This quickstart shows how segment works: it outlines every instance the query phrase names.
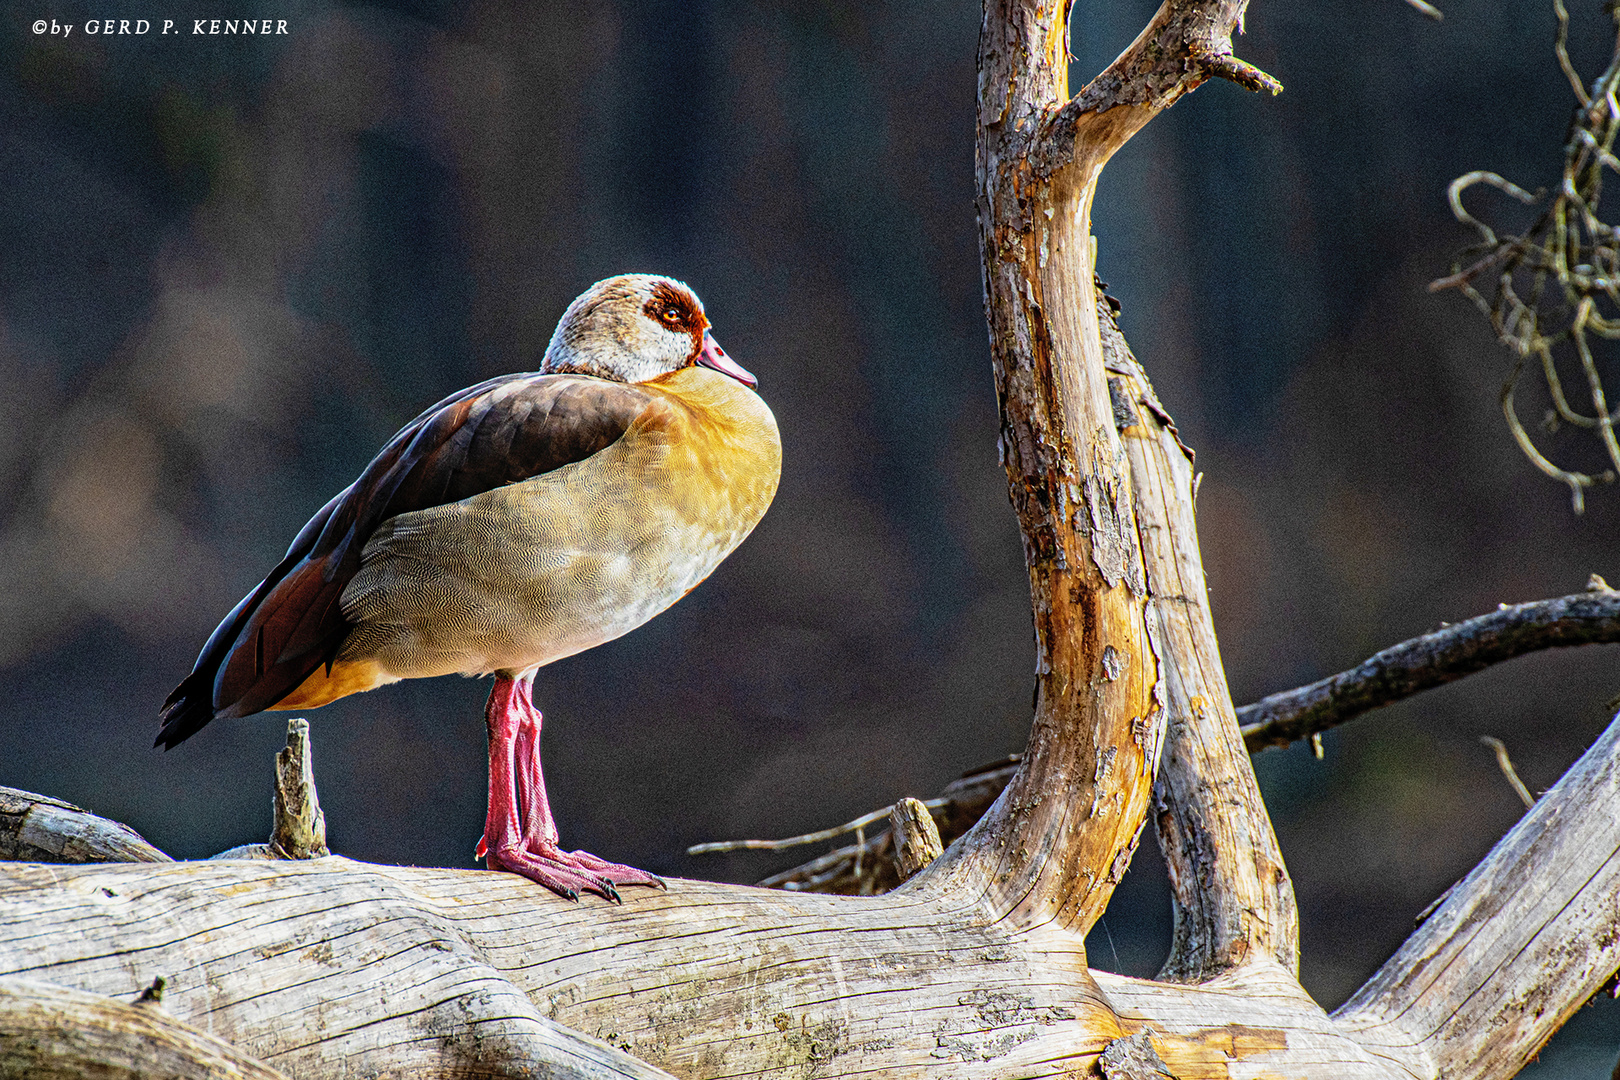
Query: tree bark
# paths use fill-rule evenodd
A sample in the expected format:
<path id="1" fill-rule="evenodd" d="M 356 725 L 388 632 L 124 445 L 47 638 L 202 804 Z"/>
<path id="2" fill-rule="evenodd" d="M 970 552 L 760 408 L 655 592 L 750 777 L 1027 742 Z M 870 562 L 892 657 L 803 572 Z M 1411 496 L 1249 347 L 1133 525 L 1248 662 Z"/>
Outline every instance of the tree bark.
<path id="1" fill-rule="evenodd" d="M 1239 710 L 1245 742 L 1251 752 L 1271 746 L 1282 746 L 1329 729 L 1370 710 L 1460 678 L 1511 658 L 1549 648 L 1620 642 L 1620 593 L 1597 581 L 1586 593 L 1508 606 L 1384 649 L 1354 668 L 1296 689 L 1274 694 Z"/>
<path id="2" fill-rule="evenodd" d="M 1122 57 L 1071 101 L 1064 72 L 1065 3 L 987 0 L 980 49 L 978 200 L 994 376 L 1002 411 L 1000 444 L 1028 563 L 1038 659 L 1032 738 L 1015 776 L 976 826 L 912 879 L 883 897 L 828 896 L 674 880 L 667 891 L 569 905 L 512 874 L 359 865 L 344 859 L 62 866 L 12 863 L 0 871 L 0 972 L 124 998 L 164 975 L 173 1016 L 292 1076 L 575 1077 L 1049 1077 L 1154 1070 L 1174 1076 L 1507 1077 L 1616 966 L 1616 739 L 1611 729 L 1345 1010 L 1330 1018 L 1299 988 L 1293 895 L 1237 731 L 1208 615 L 1194 529 L 1190 461 L 1140 369 L 1098 306 L 1090 254 L 1090 206 L 1101 167 L 1135 130 L 1205 78 L 1222 76 L 1259 89 L 1276 85 L 1230 54 L 1242 0 L 1168 0 Z M 1176 945 L 1160 982 L 1089 972 L 1082 941 L 1124 872 L 1150 807 L 1160 830 L 1177 898 Z"/>
<path id="3" fill-rule="evenodd" d="M 1149 606 L 1151 638 L 1166 660 L 1165 696 L 1171 720 L 1155 789 L 1153 817 L 1173 888 L 1173 945 L 1158 977 L 1179 982 L 1201 982 L 1252 959 L 1269 959 L 1298 974 L 1298 915 L 1291 883 L 1237 725 L 1210 614 L 1194 519 L 1192 458 L 1105 305 L 1099 306 L 1103 343 L 1118 423 L 1129 451 L 1152 596 Z"/>

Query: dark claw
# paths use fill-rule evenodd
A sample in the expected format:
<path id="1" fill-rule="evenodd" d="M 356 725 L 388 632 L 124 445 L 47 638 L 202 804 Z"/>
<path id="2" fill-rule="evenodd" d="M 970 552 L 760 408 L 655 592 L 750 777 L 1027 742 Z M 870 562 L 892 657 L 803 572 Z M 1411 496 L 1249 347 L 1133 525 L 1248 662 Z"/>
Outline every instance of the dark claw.
<path id="1" fill-rule="evenodd" d="M 662 879 L 635 868 L 608 862 L 586 852 L 563 853 L 548 845 L 535 844 L 518 850 L 500 849 L 488 852 L 487 864 L 491 869 L 515 873 L 547 888 L 567 900 L 578 902 L 580 892 L 591 892 L 612 903 L 622 905 L 624 901 L 619 891 L 620 877 L 627 884 L 648 885 L 662 889 L 668 889 Z"/>

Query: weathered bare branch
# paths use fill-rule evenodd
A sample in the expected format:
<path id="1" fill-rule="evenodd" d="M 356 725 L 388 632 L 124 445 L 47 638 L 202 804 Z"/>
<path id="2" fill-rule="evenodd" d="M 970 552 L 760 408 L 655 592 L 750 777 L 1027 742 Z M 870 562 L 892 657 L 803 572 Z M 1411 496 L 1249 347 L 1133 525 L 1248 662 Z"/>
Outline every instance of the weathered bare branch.
<path id="1" fill-rule="evenodd" d="M 1203 987 L 1184 987 L 1097 974 L 1095 986 L 1073 962 L 1069 935 L 1022 931 L 906 890 L 885 898 L 817 897 L 684 881 L 620 907 L 555 903 L 510 874 L 365 866 L 335 857 L 303 862 L 222 862 L 70 868 L 18 865 L 0 868 L 0 973 L 45 973 L 81 988 L 127 996 L 158 971 L 172 973 L 166 1002 L 178 1017 L 299 1075 L 376 1075 L 389 1069 L 451 1072 L 481 1061 L 484 1076 L 515 1075 L 521 1065 L 551 1061 L 561 1076 L 659 1075 L 574 1032 L 587 1032 L 684 1075 L 768 1074 L 813 1067 L 817 1075 L 908 1074 L 929 1065 L 962 1077 L 1072 1076 L 1123 1034 L 1147 1031 L 1157 1053 L 1182 1080 L 1221 1076 L 1238 1060 L 1253 1074 L 1393 1079 L 1454 1074 L 1485 1080 L 1509 1077 L 1518 1067 L 1483 1041 L 1503 1029 L 1511 1055 L 1527 1054 L 1617 966 L 1614 901 L 1620 890 L 1618 723 L 1486 860 L 1485 880 L 1469 877 L 1435 917 L 1449 928 L 1408 949 L 1421 967 L 1390 966 L 1357 1000 L 1374 1004 L 1326 1018 L 1284 968 L 1260 958 Z M 323 1026 L 314 1040 L 292 1017 L 318 1007 Z M 1131 1018 L 1127 1031 L 1104 1035 L 1112 1010 Z"/>
<path id="2" fill-rule="evenodd" d="M 1232 55 L 1232 33 L 1239 23 L 1249 0 L 1194 0 L 1179 3 L 1166 1 L 1141 33 L 1119 57 L 1051 117 L 1046 129 L 1046 143 L 1033 161 L 1038 171 L 1049 173 L 1077 161 L 1093 172 L 1154 116 L 1211 77 L 1228 79 L 1253 90 L 1282 91 L 1280 82 Z"/>
<path id="3" fill-rule="evenodd" d="M 1500 739 L 1490 736 L 1480 736 L 1480 742 L 1492 750 L 1500 770 L 1527 809 L 1535 804 L 1535 798 L 1519 777 L 1513 765 L 1505 743 Z"/>
<path id="4" fill-rule="evenodd" d="M 1159 978 L 1199 983 L 1252 960 L 1269 959 L 1294 972 L 1298 966 L 1298 915 L 1292 887 L 1248 757 L 1241 743 L 1208 604 L 1194 518 L 1192 457 L 1124 339 L 1106 302 L 1099 301 L 1097 311 L 1116 409 L 1115 420 L 1127 449 L 1150 593 L 1150 638 L 1163 663 L 1162 699 L 1171 718 L 1155 787 L 1153 818 L 1171 881 L 1174 914 L 1172 946 Z"/>
<path id="5" fill-rule="evenodd" d="M 772 840 L 753 839 L 705 842 L 688 846 L 685 853 L 693 856 L 698 855 L 724 853 L 746 850 L 776 852 L 833 839 L 852 832 L 861 833 L 868 827 L 889 817 L 894 805 L 890 805 L 871 811 L 843 824 L 790 837 Z M 930 800 L 930 809 L 943 808 L 943 800 Z"/>
<path id="6" fill-rule="evenodd" d="M 1385 649 L 1354 668 L 1303 687 L 1272 695 L 1236 711 L 1249 752 L 1284 745 L 1334 727 L 1367 711 L 1457 679 L 1518 656 L 1549 648 L 1620 641 L 1620 592 L 1605 588 L 1555 599 L 1508 606 Z"/>
<path id="7" fill-rule="evenodd" d="M 0 860 L 60 863 L 110 862 L 167 862 L 173 859 L 147 842 L 130 827 L 104 819 L 63 801 L 7 787 L 0 787 Z"/>
<path id="8" fill-rule="evenodd" d="M 1113 422 L 1096 318 L 1094 280 L 1089 260 L 1089 202 L 1106 150 L 1078 130 L 1068 139 L 1069 161 L 1034 162 L 1051 148 L 1044 125 L 1067 101 L 1064 7 L 1031 0 L 989 0 L 980 38 L 980 117 L 976 172 L 992 362 L 1002 421 L 999 444 L 1023 538 L 1036 637 L 1036 712 L 1028 750 L 1007 791 L 964 839 L 904 888 L 978 894 L 997 917 L 1033 927 L 1050 923 L 1074 932 L 1079 940 L 1105 907 L 1117 879 L 1110 869 L 1132 846 L 1146 812 L 1165 715 L 1154 693 L 1161 674 L 1148 634 L 1141 546 L 1132 510 L 1129 466 Z"/>
<path id="9" fill-rule="evenodd" d="M 1003 921 L 986 921 L 966 897 L 926 900 L 913 885 L 881 898 L 828 897 L 670 879 L 668 892 L 627 895 L 624 905 L 561 902 L 516 876 L 485 871 L 376 867 L 332 857 L 305 861 L 230 861 L 72 868 L 0 864 L 0 973 L 49 978 L 84 989 L 130 995 L 158 972 L 170 976 L 164 1004 L 176 1015 L 294 1075 L 449 1074 L 481 1061 L 492 1077 L 550 1064 L 563 1076 L 651 1076 L 645 1060 L 691 1077 L 817 1070 L 817 1075 L 911 1075 L 927 1066 L 966 1076 L 1005 1077 L 1003 1056 L 1040 1032 L 1061 1033 L 1070 1055 L 1094 1056 L 1121 1031 L 1066 934 L 1026 934 Z"/>
<path id="10" fill-rule="evenodd" d="M 1381 970 L 1333 1016 L 1368 1045 L 1423 1046 L 1449 1080 L 1484 1080 L 1516 1074 L 1549 1037 L 1620 968 L 1620 797 L 1620 717 L 1458 885 Z M 1480 963 L 1484 955 L 1512 958 L 1512 962 Z"/>

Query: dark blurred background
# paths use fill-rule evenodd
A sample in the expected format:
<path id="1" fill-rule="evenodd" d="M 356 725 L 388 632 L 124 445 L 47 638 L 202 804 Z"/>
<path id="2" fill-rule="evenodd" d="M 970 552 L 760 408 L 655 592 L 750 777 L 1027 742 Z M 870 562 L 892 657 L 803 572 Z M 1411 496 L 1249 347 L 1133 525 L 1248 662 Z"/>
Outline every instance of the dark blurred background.
<path id="1" fill-rule="evenodd" d="M 0 70 L 0 782 L 65 798 L 131 824 L 175 856 L 200 857 L 265 835 L 281 715 L 217 723 L 168 755 L 150 749 L 158 707 L 218 619 L 271 567 L 300 525 L 405 421 L 444 393 L 492 374 L 534 366 L 564 305 L 593 280 L 630 269 L 673 274 L 697 288 L 728 351 L 758 374 L 783 430 L 786 464 L 777 502 L 754 536 L 695 594 L 639 632 L 540 673 L 548 774 L 565 841 L 667 874 L 750 880 L 807 857 L 687 859 L 682 849 L 704 839 L 788 835 L 841 821 L 1022 747 L 1029 720 L 1032 649 L 1021 549 L 999 466 L 972 200 L 977 3 L 718 0 L 344 4 L 299 0 L 236 9 L 4 0 Z M 1215 616 L 1238 703 L 1335 672 L 1396 641 L 1507 603 L 1577 592 L 1594 570 L 1620 583 L 1620 490 L 1597 490 L 1584 517 L 1512 447 L 1495 400 L 1508 357 L 1462 297 L 1423 291 L 1471 236 L 1448 214 L 1443 189 L 1460 172 L 1489 167 L 1532 189 L 1555 181 L 1572 97 L 1553 60 L 1550 3 L 1448 0 L 1437 24 L 1397 0 L 1254 4 L 1238 52 L 1287 85 L 1275 100 L 1212 82 L 1155 122 L 1108 167 L 1095 210 L 1101 273 L 1123 304 L 1123 327 L 1198 456 L 1200 524 Z M 1330 733 L 1323 762 L 1299 747 L 1255 760 L 1303 906 L 1304 984 L 1329 1008 L 1345 998 L 1409 932 L 1414 915 L 1482 856 L 1522 810 L 1478 736 L 1503 737 L 1531 789 L 1548 788 L 1601 730 L 1620 690 L 1619 647 L 1525 658 Z M 446 679 L 405 684 L 331 705 L 313 717 L 317 765 L 333 849 L 363 860 L 469 866 L 484 806 L 483 685 Z M 1147 845 L 1090 948 L 1096 966 L 1150 975 L 1166 952 L 1168 902 L 1157 854 Z M 1077 88 L 1135 36 L 1154 4 L 1079 0 L 1072 45 Z M 1545 1055 L 1539 1076 L 1608 1076 L 1620 1034 L 1611 1003 L 1588 1009 Z M 1588 77 L 1606 62 L 1614 37 L 1596 3 L 1578 0 L 1570 50 Z M 285 36 L 192 36 L 192 18 L 286 18 Z M 177 34 L 88 36 L 86 18 L 174 18 Z M 1551 445 L 1588 465 L 1587 447 L 1566 432 Z M 38 18 L 76 27 L 69 37 L 31 31 Z"/>

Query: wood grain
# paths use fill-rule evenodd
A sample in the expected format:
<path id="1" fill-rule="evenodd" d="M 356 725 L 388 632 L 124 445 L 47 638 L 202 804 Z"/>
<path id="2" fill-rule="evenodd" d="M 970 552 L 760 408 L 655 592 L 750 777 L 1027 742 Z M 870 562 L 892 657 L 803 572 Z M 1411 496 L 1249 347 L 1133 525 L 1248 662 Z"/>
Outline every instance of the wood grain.
<path id="1" fill-rule="evenodd" d="M 1500 845 L 1379 976 L 1331 1018 L 1309 1000 L 1286 967 L 1261 957 L 1196 986 L 1086 973 L 1070 932 L 1054 926 L 1019 927 L 960 896 L 945 903 L 912 885 L 882 897 L 819 896 L 674 880 L 667 894 L 636 893 L 623 905 L 563 902 L 512 874 L 367 866 L 336 857 L 305 861 L 0 867 L 0 976 L 20 975 L 126 999 L 161 974 L 169 981 L 165 1005 L 178 1018 L 293 1076 L 515 1075 L 519 1063 L 550 1062 L 560 1076 L 658 1075 L 648 1065 L 685 1077 L 918 1076 L 1003 1078 L 1072 1075 L 1120 1037 L 1144 1030 L 1177 1077 L 1281 1076 L 1506 1078 L 1620 964 L 1615 931 L 1620 883 L 1620 724 L 1616 724 Z"/>
<path id="2" fill-rule="evenodd" d="M 1297 972 L 1299 960 L 1298 915 L 1291 883 L 1238 728 L 1211 617 L 1193 513 L 1193 458 L 1122 335 L 1106 302 L 1097 302 L 1105 358 L 1114 392 L 1116 418 L 1129 456 L 1149 589 L 1150 638 L 1165 670 L 1162 693 L 1169 720 L 1156 783 L 1153 817 L 1171 881 L 1174 913 L 1172 945 L 1159 978 L 1198 983 L 1254 959 L 1267 958 Z"/>
<path id="3" fill-rule="evenodd" d="M 220 1039 L 178 1021 L 154 1004 L 137 1004 L 30 979 L 0 978 L 0 1079 L 11 1080 L 289 1080 L 285 1075 L 246 1055 Z"/>
<path id="4" fill-rule="evenodd" d="M 895 803 L 890 814 L 890 828 L 894 852 L 893 857 L 898 877 L 902 881 L 909 879 L 944 853 L 941 836 L 928 809 L 921 801 L 914 798 L 903 798 Z"/>
<path id="5" fill-rule="evenodd" d="M 215 862 L 70 868 L 9 864 L 0 881 L 0 973 L 45 977 L 86 990 L 124 995 L 164 974 L 172 1013 L 295 1076 L 323 1076 L 335 1060 L 361 1077 L 407 1068 L 463 1076 L 471 1061 L 497 1052 L 529 1061 L 582 1053 L 576 1040 L 562 1041 L 560 1025 L 605 1041 L 591 1064 L 639 1076 L 619 1059 L 630 1054 L 684 1076 L 795 1076 L 817 1061 L 817 1075 L 923 1068 L 946 1075 L 967 1075 L 1043 1031 L 1062 1031 L 1067 1045 L 1095 1054 L 1118 1030 L 1094 983 L 1075 958 L 1067 935 L 1026 940 L 970 902 L 944 906 L 903 892 L 875 898 L 830 897 L 672 880 L 668 894 L 635 893 L 623 904 L 565 903 L 512 874 L 376 867 L 331 857 L 301 862 Z"/>
<path id="6" fill-rule="evenodd" d="M 7 787 L 0 787 L 0 860 L 32 861 L 62 863 L 107 862 L 156 862 L 173 861 L 127 826 L 102 818 L 69 803 L 54 798 Z"/>

